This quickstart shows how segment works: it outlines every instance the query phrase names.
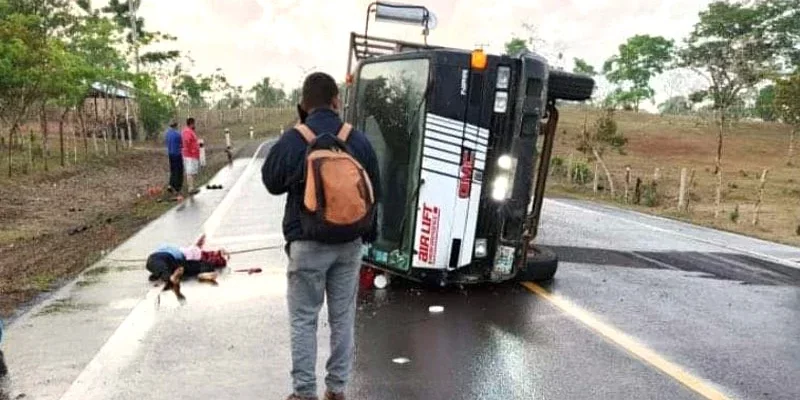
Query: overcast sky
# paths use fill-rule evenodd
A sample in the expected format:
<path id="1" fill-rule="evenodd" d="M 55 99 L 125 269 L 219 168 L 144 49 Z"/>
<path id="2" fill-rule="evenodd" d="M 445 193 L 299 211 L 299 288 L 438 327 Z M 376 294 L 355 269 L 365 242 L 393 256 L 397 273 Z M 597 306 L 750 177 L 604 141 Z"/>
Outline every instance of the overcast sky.
<path id="1" fill-rule="evenodd" d="M 317 69 L 330 73 L 337 79 L 344 79 L 349 35 L 352 30 L 363 32 L 366 6 L 371 2 L 365 0 L 143 0 L 139 14 L 146 19 L 148 29 L 158 30 L 178 36 L 176 46 L 195 60 L 195 72 L 208 74 L 221 67 L 232 83 L 248 87 L 265 76 L 278 80 L 288 89 L 295 88 L 306 70 Z M 494 3 L 490 0 L 428 0 L 415 3 L 427 6 L 438 18 L 438 26 L 429 36 L 429 43 L 468 48 L 483 44 L 493 51 L 501 51 L 505 42 L 514 34 L 527 36 L 521 24 L 526 23 L 536 26 L 538 37 L 547 42 L 552 53 L 563 51 L 567 69 L 572 69 L 572 57 L 584 58 L 597 67 L 614 52 L 619 44 L 632 35 L 646 33 L 681 40 L 689 31 L 709 0 L 507 0 Z M 413 26 L 371 22 L 370 34 L 414 41 L 421 41 L 421 29 Z M 665 96 L 663 79 L 653 84 L 661 98 Z"/>

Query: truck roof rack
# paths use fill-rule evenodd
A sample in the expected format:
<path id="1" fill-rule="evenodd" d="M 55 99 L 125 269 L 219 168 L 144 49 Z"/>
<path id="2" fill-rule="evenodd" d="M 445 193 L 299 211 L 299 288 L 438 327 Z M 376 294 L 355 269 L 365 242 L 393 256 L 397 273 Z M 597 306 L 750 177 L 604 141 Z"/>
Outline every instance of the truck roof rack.
<path id="1" fill-rule="evenodd" d="M 352 32 L 350 41 L 351 55 L 358 61 L 377 56 L 388 55 L 403 52 L 437 49 L 442 47 L 424 44 L 364 35 L 358 33 Z"/>
<path id="2" fill-rule="evenodd" d="M 351 73 L 353 59 L 357 62 L 374 57 L 409 52 L 438 49 L 442 49 L 444 47 L 384 38 L 366 35 L 354 32 L 351 32 L 350 41 L 350 48 L 347 69 L 347 74 Z"/>

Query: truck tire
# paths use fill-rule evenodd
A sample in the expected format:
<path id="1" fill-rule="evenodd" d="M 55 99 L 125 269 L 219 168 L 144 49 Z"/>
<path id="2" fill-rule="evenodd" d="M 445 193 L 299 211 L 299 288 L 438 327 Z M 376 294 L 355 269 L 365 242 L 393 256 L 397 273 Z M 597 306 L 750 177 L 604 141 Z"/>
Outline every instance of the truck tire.
<path id="1" fill-rule="evenodd" d="M 553 279 L 558 267 L 558 259 L 556 254 L 551 249 L 536 245 L 531 245 L 528 251 L 525 263 L 525 268 L 517 272 L 516 280 L 521 281 L 545 282 Z"/>
<path id="2" fill-rule="evenodd" d="M 552 100 L 583 101 L 590 99 L 595 85 L 594 79 L 585 75 L 575 74 L 563 71 L 551 70 L 549 74 L 548 87 L 548 98 Z"/>

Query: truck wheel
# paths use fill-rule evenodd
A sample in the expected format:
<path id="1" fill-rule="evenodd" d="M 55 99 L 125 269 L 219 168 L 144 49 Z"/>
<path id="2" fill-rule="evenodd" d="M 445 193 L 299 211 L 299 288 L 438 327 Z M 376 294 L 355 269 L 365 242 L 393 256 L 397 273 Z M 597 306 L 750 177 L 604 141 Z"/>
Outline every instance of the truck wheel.
<path id="1" fill-rule="evenodd" d="M 536 245 L 531 245 L 528 251 L 524 268 L 517 273 L 517 280 L 522 281 L 527 281 L 542 282 L 552 280 L 558 268 L 558 262 L 557 255 L 551 249 Z"/>
<path id="2" fill-rule="evenodd" d="M 548 82 L 548 98 L 554 100 L 579 101 L 584 101 L 591 98 L 595 83 L 593 79 L 588 76 L 555 70 L 551 70 Z"/>

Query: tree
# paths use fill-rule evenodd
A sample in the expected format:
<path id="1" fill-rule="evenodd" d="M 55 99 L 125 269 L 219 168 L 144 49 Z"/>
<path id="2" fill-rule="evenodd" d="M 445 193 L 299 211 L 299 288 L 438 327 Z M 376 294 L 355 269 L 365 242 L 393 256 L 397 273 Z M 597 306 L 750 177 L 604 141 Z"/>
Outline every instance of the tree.
<path id="1" fill-rule="evenodd" d="M 8 1 L 0 0 L 0 15 L 4 16 L 0 21 L 0 79 L 0 117 L 9 128 L 8 169 L 9 177 L 12 172 L 12 150 L 10 145 L 22 120 L 31 106 L 38 99 L 38 89 L 41 78 L 41 72 L 40 67 L 42 60 L 48 56 L 43 46 L 45 39 L 38 28 L 39 18 L 34 15 L 18 13 Z"/>
<path id="2" fill-rule="evenodd" d="M 618 53 L 606 61 L 603 67 L 603 72 L 609 81 L 620 86 L 617 98 L 622 98 L 631 104 L 634 110 L 638 112 L 640 104 L 642 100 L 652 99 L 655 93 L 650 84 L 650 80 L 656 75 L 661 73 L 665 70 L 672 59 L 673 42 L 660 36 L 637 35 L 630 38 L 618 47 Z"/>
<path id="3" fill-rule="evenodd" d="M 134 86 L 138 94 L 137 99 L 138 105 L 141 111 L 141 124 L 148 138 L 157 137 L 164 125 L 175 113 L 175 105 L 173 99 L 169 96 L 159 91 L 153 76 L 146 74 L 137 74 L 134 79 Z"/>
<path id="4" fill-rule="evenodd" d="M 582 74 L 590 76 L 596 76 L 597 72 L 593 66 L 584 60 L 580 58 L 574 58 L 574 64 L 573 72 L 578 74 Z"/>
<path id="5" fill-rule="evenodd" d="M 517 37 L 513 37 L 509 42 L 505 43 L 505 55 L 515 55 L 520 53 L 524 51 L 529 51 L 528 42 L 524 39 Z"/>
<path id="6" fill-rule="evenodd" d="M 282 88 L 273 86 L 269 77 L 265 77 L 258 83 L 251 88 L 250 92 L 254 95 L 253 104 L 256 107 L 275 107 L 285 103 L 286 101 L 286 94 Z"/>
<path id="7" fill-rule="evenodd" d="M 173 94 L 176 98 L 179 104 L 188 107 L 197 108 L 206 106 L 206 102 L 205 95 L 213 90 L 211 86 L 213 81 L 212 77 L 205 77 L 201 76 L 197 77 L 187 74 L 181 74 L 173 88 Z"/>
<path id="8" fill-rule="evenodd" d="M 614 116 L 614 108 L 606 108 L 594 123 L 590 131 L 584 125 L 584 128 L 578 150 L 590 157 L 600 164 L 606 176 L 608 182 L 611 195 L 614 196 L 615 192 L 614 180 L 602 157 L 609 148 L 615 149 L 621 152 L 628 140 L 619 132 Z"/>
<path id="9" fill-rule="evenodd" d="M 22 0 L 0 0 L 0 50 L 0 117 L 9 127 L 9 142 L 12 142 L 18 128 L 30 108 L 36 103 L 40 103 L 40 114 L 44 117 L 44 105 L 49 94 L 53 93 L 52 86 L 57 80 L 55 75 L 63 70 L 63 65 L 68 55 L 64 52 L 63 44 L 59 39 L 74 21 L 73 17 L 68 13 L 68 0 L 44 0 L 33 2 Z M 12 173 L 12 154 L 9 146 L 8 155 L 9 165 L 8 174 Z M 48 153 L 46 128 L 43 133 L 44 153 Z"/>
<path id="10" fill-rule="evenodd" d="M 759 91 L 754 107 L 755 114 L 764 121 L 774 121 L 776 117 L 775 114 L 775 85 L 768 85 Z"/>
<path id="11" fill-rule="evenodd" d="M 715 172 L 718 177 L 715 216 L 719 216 L 722 193 L 722 169 L 723 141 L 729 120 L 731 108 L 736 104 L 742 91 L 754 86 L 779 70 L 782 58 L 792 57 L 790 29 L 797 23 L 787 19 L 787 15 L 794 12 L 790 7 L 798 5 L 799 0 L 773 0 L 749 4 L 717 1 L 710 4 L 706 10 L 700 13 L 700 19 L 687 39 L 684 47 L 680 52 L 681 65 L 703 75 L 708 81 L 707 95 L 712 101 L 718 127 L 717 151 L 715 161 Z"/>
<path id="12" fill-rule="evenodd" d="M 800 68 L 794 74 L 788 77 L 780 79 L 776 82 L 775 92 L 774 107 L 777 116 L 785 123 L 791 126 L 789 142 L 788 159 L 787 163 L 791 165 L 793 160 L 794 144 L 796 134 L 800 126 Z"/>
<path id="13" fill-rule="evenodd" d="M 161 51 L 151 51 L 139 54 L 140 47 L 164 41 L 175 41 L 175 37 L 156 31 L 149 31 L 145 29 L 145 20 L 141 17 L 137 16 L 134 18 L 131 14 L 131 6 L 128 0 L 109 0 L 108 4 L 101 9 L 102 13 L 109 15 L 115 24 L 121 29 L 126 32 L 125 38 L 126 42 L 134 51 L 134 62 L 137 68 L 138 73 L 139 65 L 160 64 L 177 59 L 181 53 L 175 50 Z M 141 0 L 131 0 L 134 14 L 137 12 L 141 4 Z M 135 29 L 131 26 L 134 21 Z"/>
<path id="14" fill-rule="evenodd" d="M 664 102 L 658 105 L 659 113 L 666 115 L 685 115 L 691 112 L 692 108 L 692 103 L 684 96 L 673 96 Z"/>

